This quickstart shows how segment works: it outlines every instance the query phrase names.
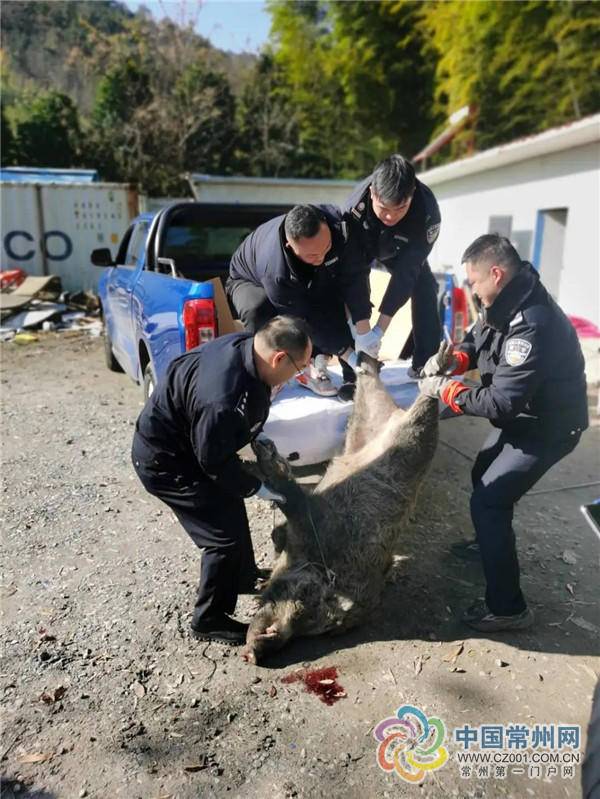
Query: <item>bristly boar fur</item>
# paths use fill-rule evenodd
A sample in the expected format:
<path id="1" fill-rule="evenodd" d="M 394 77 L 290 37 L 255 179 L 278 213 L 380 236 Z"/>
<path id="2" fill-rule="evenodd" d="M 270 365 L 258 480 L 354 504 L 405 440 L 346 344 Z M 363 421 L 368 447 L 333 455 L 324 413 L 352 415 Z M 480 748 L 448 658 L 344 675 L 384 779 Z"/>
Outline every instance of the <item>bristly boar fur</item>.
<path id="1" fill-rule="evenodd" d="M 292 637 L 344 631 L 364 621 L 379 604 L 385 579 L 420 486 L 433 458 L 438 438 L 438 401 L 421 395 L 407 412 L 396 406 L 379 377 L 379 362 L 363 354 L 358 376 L 355 403 L 349 424 L 343 453 L 333 459 L 314 493 L 308 493 L 293 478 L 288 464 L 269 441 L 257 441 L 253 447 L 266 482 L 287 499 L 282 509 L 288 521 L 273 530 L 273 539 L 278 556 L 271 576 L 260 597 L 260 608 L 250 625 L 242 657 L 255 664 L 267 653 L 281 647 Z"/>

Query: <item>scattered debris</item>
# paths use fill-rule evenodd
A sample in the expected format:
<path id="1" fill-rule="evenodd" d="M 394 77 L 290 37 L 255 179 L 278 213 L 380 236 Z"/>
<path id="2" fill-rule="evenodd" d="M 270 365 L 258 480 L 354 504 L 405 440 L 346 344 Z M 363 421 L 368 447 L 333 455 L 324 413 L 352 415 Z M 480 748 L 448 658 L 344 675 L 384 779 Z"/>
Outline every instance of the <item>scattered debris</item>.
<path id="1" fill-rule="evenodd" d="M 2 316 L 2 325 L 0 329 L 0 340 L 27 343 L 25 339 L 19 337 L 20 331 L 41 329 L 45 332 L 58 331 L 86 331 L 95 336 L 100 335 L 102 331 L 102 323 L 99 317 L 99 300 L 92 292 L 61 293 L 60 277 L 50 276 L 45 278 L 35 277 L 28 277 L 12 291 L 4 290 L 0 293 L 0 312 Z"/>
<path id="2" fill-rule="evenodd" d="M 44 691 L 40 696 L 40 700 L 47 704 L 53 704 L 59 701 L 65 694 L 68 689 L 64 686 L 59 686 L 51 692 Z"/>
<path id="3" fill-rule="evenodd" d="M 442 658 L 443 661 L 449 663 L 454 664 L 459 656 L 463 652 L 464 646 L 464 641 L 460 641 L 462 642 L 458 642 L 452 650 Z"/>
<path id="4" fill-rule="evenodd" d="M 131 684 L 131 689 L 137 698 L 140 699 L 144 697 L 146 693 L 146 687 L 141 683 L 137 681 Z"/>
<path id="5" fill-rule="evenodd" d="M 494 664 L 498 667 L 503 668 L 509 666 L 508 662 L 501 659 L 496 659 Z"/>
<path id="6" fill-rule="evenodd" d="M 41 763 L 46 762 L 50 760 L 54 757 L 54 753 L 29 753 L 17 757 L 17 762 L 24 764 L 30 764 Z"/>
<path id="7" fill-rule="evenodd" d="M 566 564 L 571 565 L 575 565 L 577 562 L 577 557 L 572 550 L 564 550 L 560 556 L 560 557 Z"/>

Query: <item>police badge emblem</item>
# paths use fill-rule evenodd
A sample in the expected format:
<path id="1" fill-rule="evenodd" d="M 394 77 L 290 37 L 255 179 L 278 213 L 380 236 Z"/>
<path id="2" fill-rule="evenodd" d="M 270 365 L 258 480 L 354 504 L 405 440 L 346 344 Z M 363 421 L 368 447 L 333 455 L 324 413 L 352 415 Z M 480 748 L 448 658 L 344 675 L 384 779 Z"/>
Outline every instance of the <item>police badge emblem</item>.
<path id="1" fill-rule="evenodd" d="M 437 238 L 439 233 L 440 225 L 439 223 L 427 227 L 426 236 L 428 244 L 432 244 Z"/>
<path id="2" fill-rule="evenodd" d="M 532 348 L 532 344 L 526 340 L 518 338 L 514 338 L 509 340 L 506 344 L 505 353 L 505 359 L 508 364 L 512 366 L 518 366 L 524 363 Z"/>

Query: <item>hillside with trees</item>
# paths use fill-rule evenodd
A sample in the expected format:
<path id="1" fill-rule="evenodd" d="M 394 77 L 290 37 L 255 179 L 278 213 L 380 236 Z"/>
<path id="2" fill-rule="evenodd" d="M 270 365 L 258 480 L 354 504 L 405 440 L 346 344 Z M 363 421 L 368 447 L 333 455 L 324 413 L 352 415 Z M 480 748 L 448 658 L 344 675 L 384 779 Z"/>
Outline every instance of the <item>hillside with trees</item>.
<path id="1" fill-rule="evenodd" d="M 272 176 L 356 178 L 368 172 L 376 160 L 393 150 L 412 156 L 445 127 L 449 114 L 468 104 L 473 114 L 449 146 L 435 156 L 434 164 L 574 120 L 599 111 L 600 25 L 596 2 L 525 0 L 516 4 L 483 0 L 344 2 L 267 0 L 272 20 L 271 36 L 260 57 L 221 52 L 196 32 L 192 18 L 185 24 L 156 20 L 143 7 L 135 13 L 115 0 L 92 2 L 34 2 L 13 0 L 2 7 L 2 164 L 97 167 L 104 179 L 136 182 L 142 190 L 154 195 L 178 194 L 182 189 L 181 174 L 187 171 Z"/>

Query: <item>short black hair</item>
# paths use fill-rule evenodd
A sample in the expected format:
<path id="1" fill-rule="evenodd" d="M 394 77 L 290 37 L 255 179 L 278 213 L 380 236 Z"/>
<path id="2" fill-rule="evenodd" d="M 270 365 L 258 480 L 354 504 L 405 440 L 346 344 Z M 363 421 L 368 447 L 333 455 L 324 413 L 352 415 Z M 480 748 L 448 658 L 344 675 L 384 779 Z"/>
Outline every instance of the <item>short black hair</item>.
<path id="1" fill-rule="evenodd" d="M 260 328 L 256 335 L 260 337 L 267 346 L 272 350 L 288 352 L 294 359 L 300 359 L 305 353 L 310 343 L 310 332 L 308 324 L 300 318 L 286 315 L 278 315 L 267 322 Z"/>
<path id="2" fill-rule="evenodd" d="M 462 263 L 468 262 L 475 266 L 491 266 L 495 264 L 506 267 L 514 272 L 521 268 L 522 262 L 518 253 L 511 243 L 509 239 L 498 234 L 492 233 L 479 236 L 465 251 L 462 257 Z"/>
<path id="3" fill-rule="evenodd" d="M 284 228 L 287 240 L 297 241 L 302 238 L 314 238 L 319 232 L 322 221 L 315 208 L 309 205 L 297 205 L 289 211 L 285 218 Z"/>
<path id="4" fill-rule="evenodd" d="M 399 154 L 393 154 L 379 163 L 375 168 L 371 181 L 371 187 L 376 196 L 384 203 L 399 205 L 413 195 L 415 187 L 415 171 L 413 166 L 409 161 Z"/>

